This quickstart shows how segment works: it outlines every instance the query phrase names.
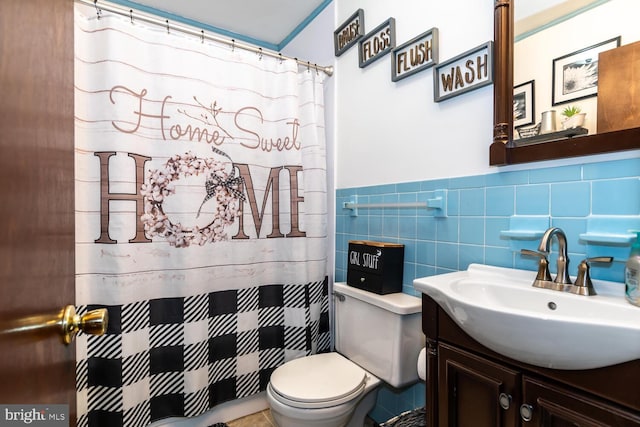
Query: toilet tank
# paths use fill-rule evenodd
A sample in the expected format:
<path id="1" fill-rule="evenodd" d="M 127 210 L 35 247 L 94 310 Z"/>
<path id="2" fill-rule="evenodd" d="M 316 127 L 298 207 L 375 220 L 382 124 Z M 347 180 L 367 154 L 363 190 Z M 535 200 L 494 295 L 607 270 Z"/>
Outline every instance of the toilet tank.
<path id="1" fill-rule="evenodd" d="M 420 351 L 424 346 L 424 336 L 421 329 L 421 299 L 404 293 L 396 293 L 380 295 L 349 286 L 345 283 L 334 283 L 335 345 L 337 351 L 372 374 L 394 387 L 402 387 L 418 380 L 417 361 Z"/>

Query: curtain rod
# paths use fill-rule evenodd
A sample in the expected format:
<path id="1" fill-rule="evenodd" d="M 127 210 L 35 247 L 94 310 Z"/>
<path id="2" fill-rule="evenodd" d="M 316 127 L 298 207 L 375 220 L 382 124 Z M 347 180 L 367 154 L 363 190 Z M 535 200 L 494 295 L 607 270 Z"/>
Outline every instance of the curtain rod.
<path id="1" fill-rule="evenodd" d="M 327 76 L 332 76 L 334 71 L 333 66 L 321 66 L 296 58 L 285 56 L 280 53 L 247 44 L 237 42 L 233 39 L 227 39 L 220 36 L 205 34 L 204 30 L 199 31 L 192 27 L 176 24 L 170 24 L 168 19 L 163 21 L 160 19 L 144 13 L 140 11 L 136 11 L 135 19 L 152 24 L 166 27 L 168 31 L 171 29 L 197 37 L 225 44 L 229 46 L 240 48 L 254 53 L 280 59 L 294 60 L 298 65 L 324 72 Z M 95 6 L 99 18 L 102 10 L 134 19 L 133 13 L 134 9 L 126 9 L 115 5 L 102 2 L 98 5 L 98 0 L 75 0 L 76 2 L 90 6 Z"/>

